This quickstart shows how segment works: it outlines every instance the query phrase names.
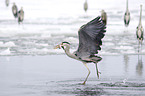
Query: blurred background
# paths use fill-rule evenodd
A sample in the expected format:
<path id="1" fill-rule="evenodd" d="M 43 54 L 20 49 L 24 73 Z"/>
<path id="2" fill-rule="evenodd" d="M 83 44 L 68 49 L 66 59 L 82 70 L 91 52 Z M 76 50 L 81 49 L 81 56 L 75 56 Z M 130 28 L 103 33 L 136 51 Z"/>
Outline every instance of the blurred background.
<path id="1" fill-rule="evenodd" d="M 60 54 L 64 54 L 63 50 L 54 50 L 53 47 L 63 41 L 67 41 L 71 43 L 71 51 L 77 50 L 78 44 L 78 29 L 84 24 L 85 24 L 96 17 L 101 15 L 101 10 L 105 10 L 107 14 L 107 30 L 106 35 L 103 41 L 102 51 L 98 53 L 103 55 L 130 54 L 138 54 L 138 41 L 136 37 L 136 27 L 138 26 L 139 20 L 140 8 L 140 4 L 144 5 L 143 6 L 142 19 L 142 24 L 145 29 L 145 6 L 144 8 L 145 0 L 129 0 L 129 9 L 131 18 L 129 26 L 125 27 L 123 19 L 124 19 L 124 15 L 126 10 L 126 0 L 87 0 L 88 9 L 86 13 L 83 8 L 85 0 L 34 0 L 9 0 L 9 6 L 6 7 L 5 0 L 1 0 L 0 7 L 0 56 L 10 55 L 14 56 L 21 55 L 37 55 Z M 17 6 L 19 11 L 21 7 L 23 7 L 24 13 L 24 20 L 22 24 L 18 24 L 18 20 L 13 17 L 12 10 L 12 6 L 14 1 Z M 143 42 L 142 51 L 140 54 L 145 54 L 145 47 Z"/>

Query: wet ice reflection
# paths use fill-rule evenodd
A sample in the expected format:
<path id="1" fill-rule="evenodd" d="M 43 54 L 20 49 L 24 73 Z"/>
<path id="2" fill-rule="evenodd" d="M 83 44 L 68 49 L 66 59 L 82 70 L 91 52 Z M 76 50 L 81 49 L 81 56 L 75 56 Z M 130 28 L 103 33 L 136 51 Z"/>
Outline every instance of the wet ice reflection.
<path id="1" fill-rule="evenodd" d="M 142 76 L 143 72 L 143 66 L 142 55 L 138 55 L 138 62 L 136 66 L 136 73 L 140 76 Z"/>

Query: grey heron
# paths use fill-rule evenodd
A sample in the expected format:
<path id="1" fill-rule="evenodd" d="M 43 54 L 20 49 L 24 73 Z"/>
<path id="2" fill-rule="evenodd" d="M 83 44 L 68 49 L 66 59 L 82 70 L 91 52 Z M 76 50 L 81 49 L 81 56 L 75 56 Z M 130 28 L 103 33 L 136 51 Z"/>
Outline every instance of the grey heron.
<path id="1" fill-rule="evenodd" d="M 18 21 L 19 25 L 21 21 L 22 23 L 24 19 L 24 14 L 23 7 L 20 8 L 22 9 L 18 11 Z"/>
<path id="2" fill-rule="evenodd" d="M 5 0 L 6 7 L 7 6 L 9 6 L 9 0 Z"/>
<path id="3" fill-rule="evenodd" d="M 101 17 L 103 21 L 103 22 L 106 26 L 107 22 L 107 15 L 105 11 L 103 9 L 101 12 Z"/>
<path id="4" fill-rule="evenodd" d="M 12 12 L 15 18 L 18 17 L 18 9 L 15 3 L 13 3 L 12 10 Z"/>
<path id="5" fill-rule="evenodd" d="M 139 42 L 138 48 L 140 45 L 142 46 L 142 42 L 144 38 L 143 34 L 144 36 L 144 30 L 141 22 L 142 16 L 142 5 L 140 5 L 140 12 L 139 25 L 137 26 L 136 33 L 137 38 Z M 140 49 L 138 49 L 138 50 L 139 50 Z"/>
<path id="6" fill-rule="evenodd" d="M 79 40 L 79 45 L 77 51 L 73 52 L 75 53 L 70 53 L 69 48 L 70 50 L 70 43 L 68 42 L 63 42 L 59 45 L 56 46 L 55 49 L 58 48 L 60 49 L 61 47 L 65 52 L 68 57 L 69 55 L 69 57 L 80 61 L 84 64 L 88 71 L 88 74 L 85 80 L 82 84 L 84 85 L 86 82 L 90 74 L 90 71 L 87 65 L 87 63 L 89 63 L 94 62 L 92 63 L 96 64 L 96 68 L 98 79 L 99 77 L 99 73 L 101 72 L 99 72 L 97 67 L 97 63 L 103 59 L 99 56 L 97 56 L 98 51 L 101 50 L 102 40 L 101 40 L 104 36 L 106 31 L 106 27 L 101 18 L 101 17 L 97 16 L 99 17 L 97 17 L 91 21 L 84 25 L 80 27 L 79 32 L 78 30 Z"/>
<path id="7" fill-rule="evenodd" d="M 128 0 L 127 0 L 126 5 L 126 11 L 124 15 L 124 21 L 126 28 L 129 24 L 130 20 L 130 13 L 128 7 Z"/>
<path id="8" fill-rule="evenodd" d="M 88 6 L 87 0 L 85 0 L 84 7 L 85 12 L 87 12 Z"/>

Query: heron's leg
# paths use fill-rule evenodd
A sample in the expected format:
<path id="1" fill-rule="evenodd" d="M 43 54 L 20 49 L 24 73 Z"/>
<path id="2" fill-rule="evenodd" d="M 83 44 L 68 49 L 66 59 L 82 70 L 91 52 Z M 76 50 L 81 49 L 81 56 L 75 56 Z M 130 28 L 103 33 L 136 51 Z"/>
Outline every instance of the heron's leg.
<path id="1" fill-rule="evenodd" d="M 138 52 L 139 54 L 139 49 L 140 41 L 138 43 Z M 138 38 L 138 40 L 139 40 L 139 39 Z"/>
<path id="2" fill-rule="evenodd" d="M 142 40 L 141 42 L 141 53 L 142 51 Z"/>
<path id="3" fill-rule="evenodd" d="M 96 62 L 96 66 L 97 76 L 99 80 L 99 76 L 100 72 L 98 70 L 97 64 Z"/>
<path id="4" fill-rule="evenodd" d="M 88 70 L 88 74 L 85 80 L 82 84 L 85 85 L 86 82 L 90 74 L 90 71 L 86 63 L 83 63 Z"/>

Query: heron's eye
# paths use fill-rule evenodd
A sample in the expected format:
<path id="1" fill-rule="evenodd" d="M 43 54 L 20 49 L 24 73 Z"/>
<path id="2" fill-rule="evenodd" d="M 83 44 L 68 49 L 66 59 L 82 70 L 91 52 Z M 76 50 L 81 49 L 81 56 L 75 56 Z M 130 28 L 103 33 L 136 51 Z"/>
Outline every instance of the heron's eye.
<path id="1" fill-rule="evenodd" d="M 64 50 L 64 46 L 60 46 L 63 48 Z"/>
<path id="2" fill-rule="evenodd" d="M 67 46 L 63 46 L 64 50 L 66 47 Z"/>
<path id="3" fill-rule="evenodd" d="M 63 49 L 67 48 L 65 47 L 67 46 L 62 46 Z"/>

